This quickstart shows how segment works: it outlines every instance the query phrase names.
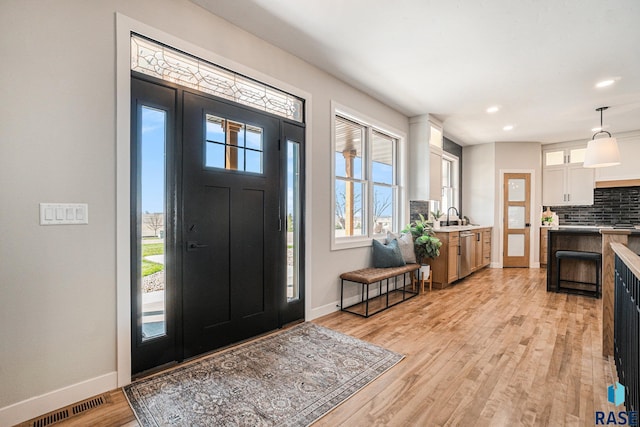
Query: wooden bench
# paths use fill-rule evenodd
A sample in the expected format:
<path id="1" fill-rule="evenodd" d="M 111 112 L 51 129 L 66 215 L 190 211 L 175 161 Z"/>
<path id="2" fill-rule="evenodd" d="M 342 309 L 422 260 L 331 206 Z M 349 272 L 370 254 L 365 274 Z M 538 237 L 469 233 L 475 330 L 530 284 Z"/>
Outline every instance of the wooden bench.
<path id="1" fill-rule="evenodd" d="M 418 295 L 418 291 L 415 286 L 416 282 L 413 273 L 420 268 L 420 264 L 409 264 L 400 267 L 382 268 L 367 268 L 340 274 L 341 282 L 341 311 L 345 311 L 365 317 L 368 317 Z M 360 301 L 346 307 L 344 305 L 344 297 L 345 281 L 361 285 Z M 378 292 L 376 296 L 370 297 L 370 286 L 378 283 Z M 386 281 L 383 293 L 382 281 Z M 390 279 L 394 279 L 391 284 Z"/>

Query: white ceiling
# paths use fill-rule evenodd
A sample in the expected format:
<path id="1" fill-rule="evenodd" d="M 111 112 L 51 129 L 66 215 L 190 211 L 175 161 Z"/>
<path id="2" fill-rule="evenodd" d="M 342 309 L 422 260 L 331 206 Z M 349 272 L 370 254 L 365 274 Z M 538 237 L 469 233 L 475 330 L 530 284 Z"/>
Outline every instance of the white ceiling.
<path id="1" fill-rule="evenodd" d="M 273 44 L 282 48 L 368 93 L 410 117 L 430 113 L 444 122 L 445 135 L 464 145 L 502 141 L 539 141 L 545 143 L 591 138 L 591 129 L 599 124 L 598 106 L 611 106 L 604 114 L 605 130 L 616 133 L 640 129 L 640 0 L 240 0 L 191 0 L 217 15 Z M 611 77 L 620 79 L 612 86 L 596 90 L 595 82 Z M 484 110 L 493 105 L 501 105 L 500 111 L 491 115 Z M 509 133 L 502 129 L 508 123 L 515 127 Z"/>

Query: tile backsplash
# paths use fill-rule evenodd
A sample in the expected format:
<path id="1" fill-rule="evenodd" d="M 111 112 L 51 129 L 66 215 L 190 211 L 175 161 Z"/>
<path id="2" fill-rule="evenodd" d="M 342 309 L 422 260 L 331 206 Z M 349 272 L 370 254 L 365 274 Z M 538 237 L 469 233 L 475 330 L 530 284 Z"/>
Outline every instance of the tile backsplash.
<path id="1" fill-rule="evenodd" d="M 558 214 L 560 225 L 610 225 L 625 226 L 640 225 L 640 186 L 633 187 L 601 188 L 594 189 L 594 204 L 591 206 L 551 206 L 551 210 Z"/>

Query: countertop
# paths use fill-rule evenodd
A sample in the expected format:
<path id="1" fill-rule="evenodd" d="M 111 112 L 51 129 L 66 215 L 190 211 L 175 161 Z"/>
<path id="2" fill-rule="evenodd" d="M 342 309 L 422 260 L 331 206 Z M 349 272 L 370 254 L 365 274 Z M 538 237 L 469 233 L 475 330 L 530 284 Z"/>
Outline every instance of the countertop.
<path id="1" fill-rule="evenodd" d="M 640 233 L 640 226 L 630 227 L 599 226 L 591 226 L 569 225 L 563 225 L 565 226 L 553 227 L 542 227 L 547 228 L 552 232 L 557 231 L 572 233 L 572 232 L 579 233 L 590 233 L 588 232 L 598 233 L 602 231 L 609 232 L 627 232 L 633 234 Z"/>
<path id="2" fill-rule="evenodd" d="M 464 226 L 440 226 L 438 229 L 434 228 L 434 231 L 437 232 L 449 233 L 454 232 L 467 231 L 480 229 L 491 228 L 491 226 L 471 225 L 466 225 Z"/>

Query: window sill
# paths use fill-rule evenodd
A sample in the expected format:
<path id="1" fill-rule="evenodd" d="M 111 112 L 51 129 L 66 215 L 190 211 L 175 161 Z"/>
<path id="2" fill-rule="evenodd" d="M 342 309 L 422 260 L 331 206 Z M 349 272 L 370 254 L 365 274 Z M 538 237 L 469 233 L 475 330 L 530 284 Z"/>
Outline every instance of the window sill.
<path id="1" fill-rule="evenodd" d="M 384 244 L 386 243 L 386 234 L 377 234 L 372 237 L 364 237 L 342 238 L 334 238 L 331 243 L 331 251 L 336 251 L 340 250 L 358 248 L 371 246 L 374 239 Z"/>
<path id="2" fill-rule="evenodd" d="M 333 238 L 331 244 L 331 251 L 335 251 L 340 250 L 357 248 L 371 246 L 373 238 L 369 237 L 355 237 L 351 238 Z"/>

